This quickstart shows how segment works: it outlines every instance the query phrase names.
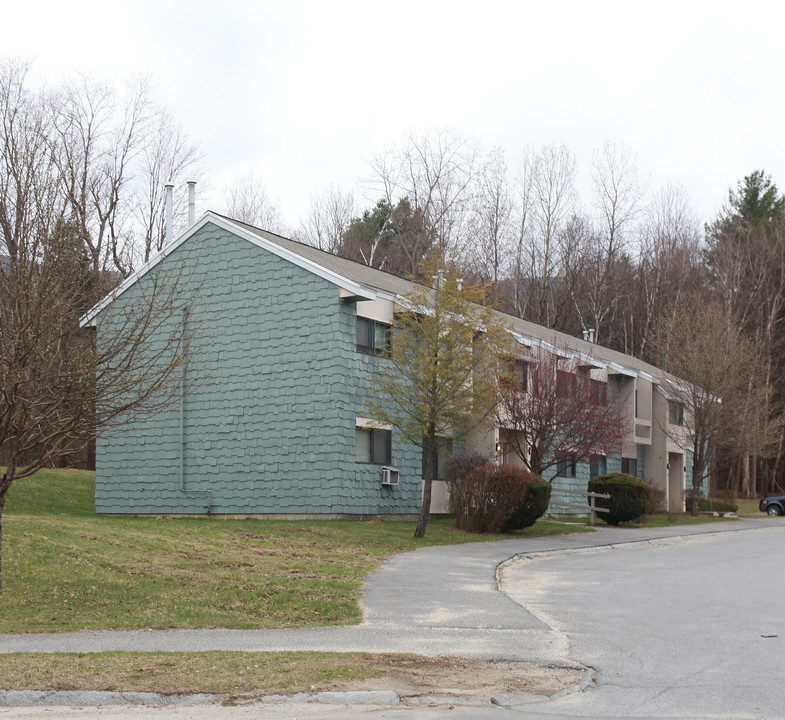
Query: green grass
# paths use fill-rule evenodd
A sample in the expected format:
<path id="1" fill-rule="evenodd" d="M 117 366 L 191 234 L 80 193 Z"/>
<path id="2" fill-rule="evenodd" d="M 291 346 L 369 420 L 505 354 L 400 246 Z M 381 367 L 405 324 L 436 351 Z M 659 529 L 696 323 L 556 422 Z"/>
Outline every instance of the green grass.
<path id="1" fill-rule="evenodd" d="M 760 498 L 751 498 L 749 499 L 737 499 L 735 501 L 738 506 L 738 515 L 745 517 L 754 517 L 756 516 L 761 517 L 766 514 L 760 512 L 759 508 Z"/>
<path id="2" fill-rule="evenodd" d="M 94 474 L 89 472 L 49 470 L 15 483 L 9 492 L 4 515 L 3 588 L 0 592 L 0 633 L 133 628 L 280 628 L 349 624 L 361 621 L 359 602 L 363 578 L 390 556 L 421 547 L 498 539 L 509 536 L 477 536 L 460 532 L 447 520 L 431 521 L 425 539 L 414 539 L 414 522 L 224 520 L 203 518 L 99 517 L 93 512 Z M 523 536 L 576 532 L 583 529 L 542 521 L 518 535 Z"/>
<path id="3" fill-rule="evenodd" d="M 206 651 L 197 653 L 143 652 L 62 653 L 15 653 L 2 655 L 3 689 L 60 690 L 89 690 L 135 692 L 155 692 L 164 694 L 201 692 L 236 695 L 258 692 L 294 692 L 325 687 L 332 683 L 342 683 L 365 680 L 383 675 L 385 670 L 378 657 L 361 653 L 263 652 Z"/>

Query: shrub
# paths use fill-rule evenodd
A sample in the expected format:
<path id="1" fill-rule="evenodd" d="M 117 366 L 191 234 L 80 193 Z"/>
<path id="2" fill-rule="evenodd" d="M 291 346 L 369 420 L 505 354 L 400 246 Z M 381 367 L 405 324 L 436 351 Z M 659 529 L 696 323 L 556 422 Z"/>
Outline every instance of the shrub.
<path id="1" fill-rule="evenodd" d="M 611 525 L 616 525 L 639 518 L 647 513 L 649 509 L 649 487 L 644 481 L 630 475 L 622 473 L 609 473 L 590 479 L 588 486 L 588 492 L 610 494 L 610 499 L 595 498 L 595 504 L 599 507 L 607 508 L 611 511 L 607 513 L 598 513 L 602 520 Z"/>
<path id="2" fill-rule="evenodd" d="M 454 505 L 454 513 L 457 527 L 465 531 L 494 533 L 509 532 L 530 526 L 545 513 L 550 499 L 551 485 L 540 477 L 522 468 L 506 465 L 485 465 L 475 469 L 467 475 L 462 484 L 462 490 Z"/>
<path id="3" fill-rule="evenodd" d="M 487 464 L 488 460 L 485 456 L 473 451 L 462 453 L 457 453 L 450 456 L 445 462 L 443 470 L 443 476 L 448 485 L 449 493 L 449 513 L 455 517 L 457 507 L 463 506 L 463 482 L 470 473 L 477 468 Z"/>

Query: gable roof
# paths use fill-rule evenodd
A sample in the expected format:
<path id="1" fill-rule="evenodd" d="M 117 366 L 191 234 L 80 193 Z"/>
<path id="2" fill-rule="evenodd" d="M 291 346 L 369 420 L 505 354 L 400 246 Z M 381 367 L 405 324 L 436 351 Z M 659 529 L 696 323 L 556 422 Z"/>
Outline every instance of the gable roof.
<path id="1" fill-rule="evenodd" d="M 381 299 L 400 301 L 401 297 L 422 286 L 392 274 L 249 225 L 209 210 L 192 226 L 87 312 L 79 321 L 82 327 L 91 323 L 100 312 L 142 277 L 207 224 L 211 223 L 236 235 L 336 285 L 345 297 L 353 297 L 359 301 Z M 502 320 L 512 328 L 514 337 L 521 344 L 562 352 L 568 351 L 582 362 L 606 369 L 610 372 L 633 377 L 637 376 L 657 384 L 667 375 L 664 371 L 634 357 L 519 318 L 496 311 Z"/>

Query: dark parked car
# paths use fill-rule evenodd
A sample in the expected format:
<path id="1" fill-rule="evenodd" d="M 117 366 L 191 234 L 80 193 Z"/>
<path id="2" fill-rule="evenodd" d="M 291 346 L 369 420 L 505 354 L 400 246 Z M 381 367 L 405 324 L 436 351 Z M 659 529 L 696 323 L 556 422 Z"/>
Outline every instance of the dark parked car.
<path id="1" fill-rule="evenodd" d="M 766 513 L 771 516 L 782 516 L 785 512 L 785 495 L 781 496 L 774 496 L 761 499 L 759 507 L 760 511 Z"/>

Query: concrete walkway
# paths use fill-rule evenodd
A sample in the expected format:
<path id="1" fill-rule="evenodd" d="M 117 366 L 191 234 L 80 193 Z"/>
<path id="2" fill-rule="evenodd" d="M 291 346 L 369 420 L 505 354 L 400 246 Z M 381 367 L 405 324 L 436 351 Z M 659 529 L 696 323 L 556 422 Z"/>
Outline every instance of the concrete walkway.
<path id="1" fill-rule="evenodd" d="M 602 527 L 593 533 L 426 548 L 390 559 L 366 579 L 362 600 L 364 622 L 355 626 L 284 630 L 232 630 L 114 631 L 40 634 L 0 635 L 0 653 L 29 651 L 52 652 L 248 650 L 252 651 L 285 650 L 408 652 L 434 656 L 445 655 L 569 665 L 562 641 L 550 628 L 498 590 L 497 569 L 512 558 L 522 555 L 584 551 L 628 543 L 671 541 L 690 536 L 770 528 L 781 523 L 764 518 L 724 523 L 651 529 L 637 529 Z"/>

